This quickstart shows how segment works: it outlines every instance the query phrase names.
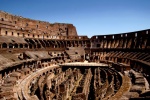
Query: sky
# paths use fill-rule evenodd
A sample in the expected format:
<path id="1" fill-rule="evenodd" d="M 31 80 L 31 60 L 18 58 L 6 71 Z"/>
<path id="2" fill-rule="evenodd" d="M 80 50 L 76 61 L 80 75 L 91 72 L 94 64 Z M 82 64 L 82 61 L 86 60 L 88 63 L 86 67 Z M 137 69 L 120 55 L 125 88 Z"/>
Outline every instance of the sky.
<path id="1" fill-rule="evenodd" d="M 0 0 L 0 10 L 16 15 L 37 20 L 46 21 L 52 23 L 58 22 L 59 23 L 70 23 L 74 25 L 76 27 L 78 35 L 86 35 L 89 37 L 96 35 L 116 34 L 121 33 L 130 32 L 147 29 L 150 29 L 150 0 Z"/>

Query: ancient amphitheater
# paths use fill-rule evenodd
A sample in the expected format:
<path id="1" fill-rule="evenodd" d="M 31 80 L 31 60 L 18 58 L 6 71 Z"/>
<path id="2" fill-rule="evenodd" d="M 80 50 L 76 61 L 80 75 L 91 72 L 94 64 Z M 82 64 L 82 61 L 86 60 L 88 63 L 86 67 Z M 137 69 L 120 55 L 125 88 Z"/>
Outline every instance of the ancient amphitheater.
<path id="1" fill-rule="evenodd" d="M 150 75 L 150 29 L 126 33 L 106 35 L 97 35 L 90 38 L 86 36 L 78 36 L 76 29 L 72 24 L 62 23 L 52 23 L 26 18 L 19 16 L 14 15 L 1 11 L 0 12 L 0 100 L 117 100 L 150 99 L 150 88 L 149 90 Z"/>

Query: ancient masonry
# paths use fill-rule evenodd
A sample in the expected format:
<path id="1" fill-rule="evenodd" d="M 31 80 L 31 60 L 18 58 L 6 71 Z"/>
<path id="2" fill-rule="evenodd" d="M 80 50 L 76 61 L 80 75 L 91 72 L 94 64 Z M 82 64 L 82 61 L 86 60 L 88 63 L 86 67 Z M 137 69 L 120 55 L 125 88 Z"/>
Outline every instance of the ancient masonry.
<path id="1" fill-rule="evenodd" d="M 86 36 L 78 36 L 76 29 L 72 24 L 62 23 L 52 23 L 36 20 L 31 19 L 13 15 L 2 11 L 0 11 L 0 100 L 117 100 L 150 99 L 150 85 L 149 87 L 150 79 L 150 29 L 126 33 L 115 34 L 107 35 L 96 35 L 89 38 Z"/>

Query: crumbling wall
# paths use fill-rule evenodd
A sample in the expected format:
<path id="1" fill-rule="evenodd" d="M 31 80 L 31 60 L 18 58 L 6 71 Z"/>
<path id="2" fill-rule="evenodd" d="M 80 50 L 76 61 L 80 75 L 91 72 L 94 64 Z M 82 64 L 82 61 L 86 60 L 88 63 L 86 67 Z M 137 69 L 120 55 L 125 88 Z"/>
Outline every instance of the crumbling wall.
<path id="1" fill-rule="evenodd" d="M 29 34 L 36 34 L 41 35 L 39 34 L 54 36 L 77 36 L 76 28 L 72 24 L 62 23 L 53 23 L 53 24 L 48 22 L 37 20 L 30 19 L 28 18 L 24 18 L 20 16 L 13 15 L 2 11 L 0 11 L 0 25 L 4 27 L 4 28 L 8 28 L 14 30 L 14 29 L 19 31 L 20 29 L 23 32 L 24 31 L 28 33 Z M 3 31 L 2 33 L 4 33 Z"/>

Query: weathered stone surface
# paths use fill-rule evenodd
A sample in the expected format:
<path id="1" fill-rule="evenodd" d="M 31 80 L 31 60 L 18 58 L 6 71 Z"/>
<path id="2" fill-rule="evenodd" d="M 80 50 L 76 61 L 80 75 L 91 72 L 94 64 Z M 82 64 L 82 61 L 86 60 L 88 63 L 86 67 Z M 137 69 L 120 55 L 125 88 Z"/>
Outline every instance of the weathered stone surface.
<path id="1" fill-rule="evenodd" d="M 150 72 L 149 74 L 150 66 L 150 54 L 149 50 L 150 46 L 150 29 L 140 31 L 125 33 L 109 35 L 97 35 L 90 38 L 90 39 L 86 36 L 78 36 L 76 29 L 72 24 L 62 23 L 53 23 L 26 18 L 19 16 L 14 15 L 1 11 L 0 12 L 0 99 L 5 100 L 111 100 L 138 99 L 149 98 L 149 92 Z"/>
<path id="2" fill-rule="evenodd" d="M 76 28 L 72 24 L 62 23 L 53 23 L 52 25 L 52 23 L 36 20 L 31 19 L 27 18 L 22 18 L 24 17 L 14 15 L 1 11 L 0 12 L 0 24 L 3 28 L 1 30 L 1 35 L 5 35 L 5 31 L 7 31 L 9 36 L 10 34 L 11 36 L 11 31 L 14 31 L 14 36 L 15 34 L 15 33 L 19 33 L 21 36 L 21 33 L 25 33 L 23 34 L 27 37 L 25 34 L 33 35 L 34 33 L 34 36 L 40 35 L 41 37 L 41 35 L 48 36 L 77 36 Z M 7 29 L 8 28 L 10 29 Z M 17 34 L 16 35 L 17 37 Z"/>

